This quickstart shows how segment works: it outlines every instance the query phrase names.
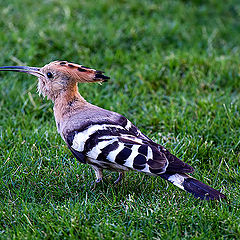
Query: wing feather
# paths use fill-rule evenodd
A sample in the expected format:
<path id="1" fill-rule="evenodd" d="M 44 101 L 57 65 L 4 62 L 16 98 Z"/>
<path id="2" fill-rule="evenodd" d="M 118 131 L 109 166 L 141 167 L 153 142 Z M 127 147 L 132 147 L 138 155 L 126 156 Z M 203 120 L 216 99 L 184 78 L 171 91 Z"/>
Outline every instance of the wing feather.
<path id="1" fill-rule="evenodd" d="M 142 171 L 151 174 L 158 175 L 167 172 L 176 172 L 185 173 L 192 172 L 193 168 L 176 157 L 163 147 L 155 143 L 147 137 L 136 127 L 128 120 L 122 116 L 118 122 L 115 121 L 92 123 L 79 130 L 68 134 L 66 141 L 74 155 L 78 159 L 82 162 L 86 162 L 85 158 L 88 157 L 99 161 L 99 165 L 102 162 L 116 163 L 116 171 L 119 165 L 135 170 Z"/>

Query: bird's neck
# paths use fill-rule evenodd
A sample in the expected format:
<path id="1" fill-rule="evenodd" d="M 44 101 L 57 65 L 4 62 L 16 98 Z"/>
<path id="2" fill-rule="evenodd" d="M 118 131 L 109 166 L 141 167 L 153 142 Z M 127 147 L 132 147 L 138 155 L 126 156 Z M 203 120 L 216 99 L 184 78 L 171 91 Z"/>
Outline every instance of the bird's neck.
<path id="1" fill-rule="evenodd" d="M 55 119 L 57 123 L 62 121 L 64 117 L 65 118 L 68 117 L 76 112 L 81 111 L 81 107 L 82 108 L 86 107 L 86 105 L 90 104 L 82 97 L 78 91 L 78 89 L 77 85 L 75 85 L 70 88 L 65 90 L 58 94 L 57 98 L 54 101 L 54 113 Z"/>

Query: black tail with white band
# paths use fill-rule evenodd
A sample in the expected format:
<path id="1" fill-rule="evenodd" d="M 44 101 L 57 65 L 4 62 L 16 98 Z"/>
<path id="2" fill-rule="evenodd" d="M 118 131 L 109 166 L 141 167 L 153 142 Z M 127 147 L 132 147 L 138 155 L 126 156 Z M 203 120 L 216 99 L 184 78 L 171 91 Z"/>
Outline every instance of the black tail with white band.
<path id="1" fill-rule="evenodd" d="M 218 200 L 226 198 L 223 194 L 207 185 L 198 180 L 194 178 L 193 178 L 187 174 L 181 173 L 167 173 L 160 175 L 162 178 L 170 182 L 176 186 L 192 194 L 195 198 L 199 198 L 204 200 Z"/>

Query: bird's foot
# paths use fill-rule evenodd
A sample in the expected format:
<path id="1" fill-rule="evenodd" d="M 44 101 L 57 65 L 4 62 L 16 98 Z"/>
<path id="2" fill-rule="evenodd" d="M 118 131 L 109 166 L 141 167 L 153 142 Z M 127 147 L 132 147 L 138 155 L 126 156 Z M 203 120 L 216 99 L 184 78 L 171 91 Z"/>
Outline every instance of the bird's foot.
<path id="1" fill-rule="evenodd" d="M 97 179 L 91 183 L 91 185 L 95 185 L 103 181 L 103 178 L 99 178 Z"/>
<path id="2" fill-rule="evenodd" d="M 99 183 L 103 181 L 103 178 L 98 178 L 95 182 L 95 183 Z"/>
<path id="3" fill-rule="evenodd" d="M 122 181 L 124 174 L 123 172 L 120 172 L 118 177 L 116 181 L 113 183 L 116 185 Z"/>

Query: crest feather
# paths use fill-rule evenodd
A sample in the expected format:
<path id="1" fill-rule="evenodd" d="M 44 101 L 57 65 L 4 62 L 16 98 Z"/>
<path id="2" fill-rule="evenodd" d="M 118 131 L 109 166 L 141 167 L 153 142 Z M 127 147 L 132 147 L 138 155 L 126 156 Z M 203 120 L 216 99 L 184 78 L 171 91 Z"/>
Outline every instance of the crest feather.
<path id="1" fill-rule="evenodd" d="M 107 76 L 105 76 L 103 71 L 96 70 L 85 66 L 69 62 L 65 61 L 55 61 L 51 63 L 49 63 L 54 65 L 61 70 L 67 71 L 71 76 L 72 74 L 74 78 L 75 77 L 78 82 L 105 82 L 109 79 L 111 79 Z"/>

